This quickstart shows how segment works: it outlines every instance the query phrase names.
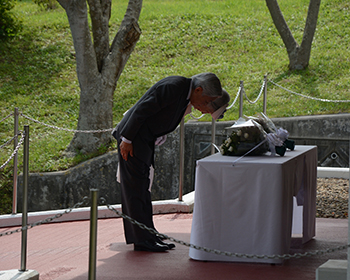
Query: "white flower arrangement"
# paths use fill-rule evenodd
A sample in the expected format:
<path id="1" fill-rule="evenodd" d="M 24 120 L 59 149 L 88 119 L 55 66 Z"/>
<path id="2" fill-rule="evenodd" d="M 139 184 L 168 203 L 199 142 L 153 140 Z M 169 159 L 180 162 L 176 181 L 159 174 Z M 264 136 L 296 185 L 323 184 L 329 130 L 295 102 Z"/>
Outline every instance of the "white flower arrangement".
<path id="1" fill-rule="evenodd" d="M 276 156 L 276 153 L 283 156 L 287 148 L 291 150 L 294 150 L 295 145 L 293 140 L 288 140 L 288 131 L 281 128 L 277 129 L 272 121 L 262 113 L 255 117 L 249 117 L 248 121 L 241 119 L 235 124 L 229 128 L 232 132 L 230 134 L 220 147 L 220 151 L 222 155 L 239 156 L 247 154 L 252 155 L 260 155 L 270 151 L 272 156 Z"/>
<path id="2" fill-rule="evenodd" d="M 235 156 L 239 156 L 244 154 L 253 148 L 261 142 L 265 140 L 266 135 L 261 127 L 258 123 L 253 123 L 253 125 L 241 126 L 238 128 L 233 130 L 226 140 L 225 139 L 220 147 L 220 153 L 224 155 Z M 267 142 L 257 148 L 250 154 L 255 155 L 259 155 L 264 153 L 268 151 L 268 147 Z"/>

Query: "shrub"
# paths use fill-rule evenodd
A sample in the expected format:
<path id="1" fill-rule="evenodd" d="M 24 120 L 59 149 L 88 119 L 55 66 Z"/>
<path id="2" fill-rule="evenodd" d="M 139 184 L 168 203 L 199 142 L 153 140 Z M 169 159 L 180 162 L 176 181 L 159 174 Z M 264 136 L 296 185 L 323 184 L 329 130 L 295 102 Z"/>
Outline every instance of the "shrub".
<path id="1" fill-rule="evenodd" d="M 42 8 L 46 10 L 52 10 L 57 8 L 58 6 L 58 2 L 55 0 L 33 0 L 34 3 L 38 5 Z"/>
<path id="2" fill-rule="evenodd" d="M 13 37 L 22 29 L 22 23 L 15 14 L 11 11 L 14 7 L 17 2 L 17 0 L 0 0 L 0 39 L 3 40 Z"/>

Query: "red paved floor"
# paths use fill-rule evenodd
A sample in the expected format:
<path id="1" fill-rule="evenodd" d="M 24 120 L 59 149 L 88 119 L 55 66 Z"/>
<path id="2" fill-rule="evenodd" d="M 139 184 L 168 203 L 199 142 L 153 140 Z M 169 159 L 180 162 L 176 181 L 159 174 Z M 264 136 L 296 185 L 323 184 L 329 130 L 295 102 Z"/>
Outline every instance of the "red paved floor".
<path id="1" fill-rule="evenodd" d="M 98 223 L 97 274 L 97 280 L 118 279 L 128 280 L 135 279 L 227 279 L 251 280 L 256 279 L 262 280 L 315 279 L 316 268 L 330 259 L 347 259 L 346 250 L 313 257 L 286 260 L 282 265 L 240 263 L 204 262 L 191 260 L 188 255 L 189 247 L 177 244 L 175 250 L 163 253 L 134 252 L 132 245 L 126 245 L 124 241 L 122 221 L 119 217 L 115 219 L 100 219 Z M 40 273 L 40 280 L 88 280 L 89 224 L 89 220 L 41 225 L 28 231 L 28 253 L 27 268 L 35 270 Z M 333 219 L 317 219 L 316 238 L 305 245 L 301 245 L 295 239 L 290 253 L 318 250 L 347 244 L 348 230 L 347 232 L 348 220 Z M 155 225 L 159 231 L 169 236 L 189 242 L 192 218 L 192 214 L 167 214 L 154 216 Z M 7 236 L 0 237 L 0 270 L 20 269 L 20 256 L 21 234 L 17 233 Z M 0 232 L 8 231 L 10 228 L 1 228 Z"/>

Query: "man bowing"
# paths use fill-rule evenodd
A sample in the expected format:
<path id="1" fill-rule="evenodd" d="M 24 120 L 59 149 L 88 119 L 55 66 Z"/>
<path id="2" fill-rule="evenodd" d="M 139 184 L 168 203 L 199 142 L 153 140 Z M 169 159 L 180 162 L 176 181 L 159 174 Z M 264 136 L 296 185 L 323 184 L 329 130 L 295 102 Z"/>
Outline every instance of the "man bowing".
<path id="1" fill-rule="evenodd" d="M 122 209 L 123 213 L 154 230 L 151 195 L 149 190 L 150 180 L 150 168 L 154 163 L 154 153 L 155 143 L 158 138 L 158 142 L 177 127 L 186 113 L 190 112 L 192 106 L 203 113 L 210 113 L 218 118 L 223 114 L 229 99 L 227 92 L 222 89 L 220 81 L 214 73 L 202 73 L 189 78 L 178 76 L 172 76 L 164 78 L 152 86 L 139 100 L 132 108 L 128 110 L 121 121 L 111 133 L 118 140 L 118 148 Z M 173 243 L 165 243 L 157 236 L 123 219 L 126 244 L 134 244 L 134 251 L 164 252 L 175 247 Z M 217 102 L 224 95 L 224 104 Z"/>

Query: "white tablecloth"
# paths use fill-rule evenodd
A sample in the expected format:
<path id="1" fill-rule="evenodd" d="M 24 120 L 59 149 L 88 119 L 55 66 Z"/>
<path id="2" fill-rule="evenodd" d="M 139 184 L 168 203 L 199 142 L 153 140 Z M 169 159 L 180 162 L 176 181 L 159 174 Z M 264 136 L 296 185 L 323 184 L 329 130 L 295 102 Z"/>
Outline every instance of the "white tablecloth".
<path id="1" fill-rule="evenodd" d="M 197 161 L 195 185 L 195 198 L 191 237 L 191 243 L 200 246 L 236 253 L 260 255 L 268 255 L 289 253 L 293 212 L 293 196 L 297 197 L 299 203 L 303 205 L 303 242 L 310 240 L 315 234 L 316 195 L 317 175 L 317 146 L 296 146 L 294 151 L 287 151 L 283 157 L 279 156 L 272 157 L 268 155 L 258 156 L 247 156 L 232 164 L 238 157 L 223 156 L 218 153 Z M 193 259 L 211 261 L 260 262 L 269 263 L 281 263 L 283 260 L 267 259 L 252 259 L 223 256 L 191 248 L 188 255 Z"/>

